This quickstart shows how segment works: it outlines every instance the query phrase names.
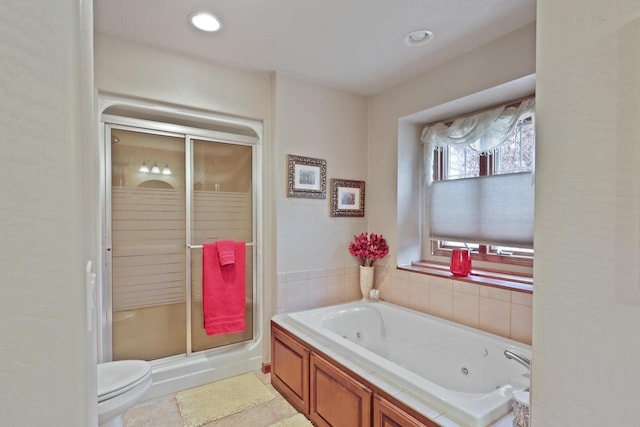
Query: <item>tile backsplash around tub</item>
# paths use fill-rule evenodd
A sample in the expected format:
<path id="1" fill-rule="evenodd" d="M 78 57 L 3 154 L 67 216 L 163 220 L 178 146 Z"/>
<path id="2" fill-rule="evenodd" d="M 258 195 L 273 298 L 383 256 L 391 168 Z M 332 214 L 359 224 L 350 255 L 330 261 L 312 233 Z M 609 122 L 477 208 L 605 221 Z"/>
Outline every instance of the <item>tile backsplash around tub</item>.
<path id="1" fill-rule="evenodd" d="M 395 304 L 436 316 L 527 344 L 531 344 L 532 330 L 532 294 L 528 293 L 475 284 L 448 278 L 432 276 L 400 270 L 378 267 L 375 287 L 380 290 L 381 298 Z"/>
<path id="2" fill-rule="evenodd" d="M 359 271 L 358 266 L 298 271 L 277 274 L 278 285 L 277 306 L 277 313 L 286 313 L 357 300 L 362 298 L 359 286 Z"/>
<path id="3" fill-rule="evenodd" d="M 374 280 L 374 288 L 380 290 L 380 296 L 383 300 L 511 339 L 531 345 L 532 327 L 532 294 L 470 283 L 453 279 L 426 275 L 376 265 Z M 362 298 L 359 287 L 358 266 L 278 273 L 278 313 L 291 312 L 357 300 Z"/>

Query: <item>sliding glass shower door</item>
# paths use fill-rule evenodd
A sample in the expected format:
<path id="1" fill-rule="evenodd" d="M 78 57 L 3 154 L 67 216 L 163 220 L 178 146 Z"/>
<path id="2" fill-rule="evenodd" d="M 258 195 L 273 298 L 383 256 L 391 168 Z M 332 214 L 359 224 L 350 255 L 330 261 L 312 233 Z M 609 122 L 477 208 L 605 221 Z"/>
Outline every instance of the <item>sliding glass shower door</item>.
<path id="1" fill-rule="evenodd" d="M 132 359 L 154 360 L 204 350 L 253 339 L 253 146 L 190 137 L 186 134 L 177 134 L 113 125 L 109 128 L 111 140 L 111 192 L 111 284 L 112 348 L 113 360 Z M 202 244 L 220 240 L 246 241 L 246 330 L 242 333 L 210 337 L 204 332 L 202 316 Z"/>
<path id="2" fill-rule="evenodd" d="M 253 295 L 252 291 L 253 275 L 253 249 L 252 240 L 253 230 L 252 211 L 252 148 L 248 146 L 223 144 L 212 141 L 193 140 L 193 187 L 191 203 L 191 240 L 193 248 L 191 254 L 191 346 L 193 352 L 251 339 L 253 328 Z M 249 243 L 246 248 L 245 332 L 213 336 L 207 336 L 203 327 L 202 296 L 202 244 L 221 240 L 243 241 Z"/>
<path id="3" fill-rule="evenodd" d="M 112 312 L 113 360 L 138 359 L 152 360 L 183 353 L 186 339 L 184 320 L 186 313 L 185 288 L 185 232 L 186 208 L 184 159 L 185 155 L 184 138 L 131 130 L 111 129 L 111 172 L 112 282 Z M 161 174 L 166 165 L 171 174 Z"/>

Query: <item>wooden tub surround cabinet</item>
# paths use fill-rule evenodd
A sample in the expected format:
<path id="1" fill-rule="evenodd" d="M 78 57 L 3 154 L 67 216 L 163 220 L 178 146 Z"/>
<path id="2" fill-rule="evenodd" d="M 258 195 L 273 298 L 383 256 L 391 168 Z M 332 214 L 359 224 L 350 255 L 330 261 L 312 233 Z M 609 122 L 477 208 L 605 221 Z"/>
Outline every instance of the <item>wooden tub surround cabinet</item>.
<path id="1" fill-rule="evenodd" d="M 277 314 L 271 319 L 272 343 L 272 381 L 274 386 L 317 426 L 343 426 L 347 427 L 390 426 L 504 427 L 512 421 L 512 400 L 514 393 L 531 387 L 529 365 L 515 362 L 532 358 L 529 346 L 456 323 L 388 303 L 360 300 L 352 302 L 297 312 Z"/>
<path id="2" fill-rule="evenodd" d="M 342 366 L 320 351 L 295 337 L 272 321 L 271 326 L 271 347 L 272 351 L 271 374 L 272 385 L 299 411 L 312 421 L 316 427 L 435 427 L 439 425 L 398 401 L 363 378 Z"/>
<path id="3" fill-rule="evenodd" d="M 285 332 L 275 327 L 272 322 L 271 339 L 272 360 L 271 367 L 271 381 L 273 386 L 300 412 L 308 416 L 309 414 L 309 362 L 310 350 L 303 344 Z"/>

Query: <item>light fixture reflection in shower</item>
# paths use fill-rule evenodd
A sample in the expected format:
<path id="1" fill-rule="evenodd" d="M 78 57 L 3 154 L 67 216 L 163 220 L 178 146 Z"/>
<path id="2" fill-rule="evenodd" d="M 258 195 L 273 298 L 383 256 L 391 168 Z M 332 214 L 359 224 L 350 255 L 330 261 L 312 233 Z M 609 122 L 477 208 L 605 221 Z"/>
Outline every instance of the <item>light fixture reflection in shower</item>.
<path id="1" fill-rule="evenodd" d="M 149 173 L 167 175 L 172 175 L 172 171 L 171 170 L 166 162 L 164 168 L 161 170 L 159 166 L 157 161 L 153 161 L 154 165 L 150 168 L 149 167 L 146 163 L 146 161 L 143 161 L 143 162 L 139 168 L 139 172 L 144 173 Z"/>

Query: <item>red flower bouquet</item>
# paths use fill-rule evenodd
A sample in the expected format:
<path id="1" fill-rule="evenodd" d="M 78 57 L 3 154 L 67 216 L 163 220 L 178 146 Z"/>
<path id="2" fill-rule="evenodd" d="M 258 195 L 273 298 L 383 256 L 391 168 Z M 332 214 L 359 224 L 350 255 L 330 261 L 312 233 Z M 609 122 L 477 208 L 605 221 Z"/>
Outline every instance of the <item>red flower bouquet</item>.
<path id="1" fill-rule="evenodd" d="M 361 266 L 372 267 L 375 260 L 380 259 L 387 255 L 389 249 L 385 240 L 382 235 L 377 235 L 373 233 L 363 233 L 357 236 L 354 235 L 354 241 L 349 246 L 349 252 L 358 258 Z"/>

